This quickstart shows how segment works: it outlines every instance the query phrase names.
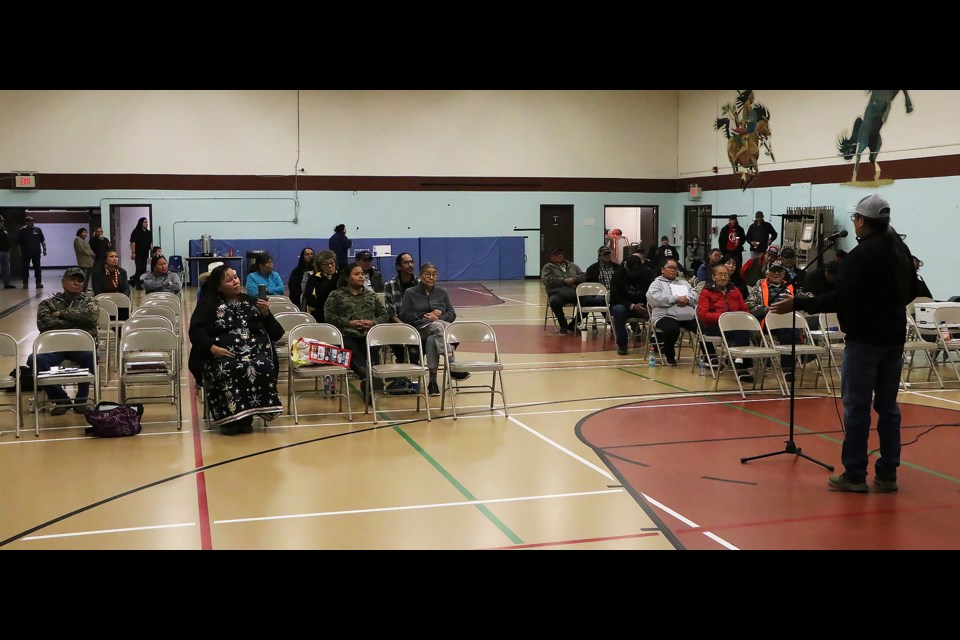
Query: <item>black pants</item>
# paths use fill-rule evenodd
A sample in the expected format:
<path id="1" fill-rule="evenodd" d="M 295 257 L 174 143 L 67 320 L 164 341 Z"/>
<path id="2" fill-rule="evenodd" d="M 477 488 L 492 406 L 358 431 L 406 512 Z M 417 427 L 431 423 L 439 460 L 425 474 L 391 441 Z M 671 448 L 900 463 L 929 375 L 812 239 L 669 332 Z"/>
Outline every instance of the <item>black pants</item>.
<path id="1" fill-rule="evenodd" d="M 136 271 L 129 281 L 131 285 L 137 286 L 141 286 L 141 276 L 144 275 L 147 269 L 147 264 L 148 254 L 135 253 L 135 263 Z"/>
<path id="2" fill-rule="evenodd" d="M 36 285 L 42 283 L 40 260 L 40 255 L 29 256 L 29 255 L 21 256 L 22 264 L 22 281 L 25 287 L 28 283 L 30 266 L 31 260 L 33 264 Z"/>
<path id="3" fill-rule="evenodd" d="M 696 321 L 692 319 L 680 321 L 672 317 L 666 316 L 660 318 L 655 325 L 655 329 L 661 333 L 659 340 L 662 353 L 668 359 L 675 360 L 675 347 L 680 335 L 681 327 L 696 334 L 697 328 Z"/>

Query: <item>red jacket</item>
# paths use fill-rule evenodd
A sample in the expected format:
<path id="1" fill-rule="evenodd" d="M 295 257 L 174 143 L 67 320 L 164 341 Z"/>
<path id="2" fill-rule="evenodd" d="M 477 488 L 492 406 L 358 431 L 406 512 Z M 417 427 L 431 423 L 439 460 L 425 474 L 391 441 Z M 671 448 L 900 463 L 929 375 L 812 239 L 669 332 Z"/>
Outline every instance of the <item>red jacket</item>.
<path id="1" fill-rule="evenodd" d="M 705 286 L 700 293 L 697 309 L 697 314 L 700 325 L 704 328 L 718 325 L 720 314 L 729 311 L 748 311 L 743 295 L 735 285 L 728 285 L 726 292 L 722 293 L 713 286 Z"/>

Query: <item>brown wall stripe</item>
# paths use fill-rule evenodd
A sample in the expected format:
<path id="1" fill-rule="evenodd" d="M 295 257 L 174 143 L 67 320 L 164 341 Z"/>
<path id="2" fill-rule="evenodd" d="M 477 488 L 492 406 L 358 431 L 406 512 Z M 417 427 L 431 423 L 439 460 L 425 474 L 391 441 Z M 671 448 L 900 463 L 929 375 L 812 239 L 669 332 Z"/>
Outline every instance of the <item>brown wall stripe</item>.
<path id="1" fill-rule="evenodd" d="M 676 179 L 554 178 L 372 176 L 297 176 L 133 174 L 37 174 L 38 190 L 101 190 L 124 189 L 146 190 L 253 191 L 283 190 L 316 191 L 521 191 L 677 193 L 689 191 L 689 184 L 697 183 L 705 191 L 739 189 L 739 178 L 727 167 L 719 167 L 716 175 Z M 843 165 L 777 170 L 770 164 L 762 165 L 760 173 L 749 188 L 787 186 L 798 183 L 831 184 L 848 182 L 852 174 L 852 163 Z M 960 154 L 883 162 L 883 175 L 903 179 L 936 177 L 960 175 Z M 873 167 L 865 159 L 861 163 L 859 181 L 870 181 L 873 176 Z"/>

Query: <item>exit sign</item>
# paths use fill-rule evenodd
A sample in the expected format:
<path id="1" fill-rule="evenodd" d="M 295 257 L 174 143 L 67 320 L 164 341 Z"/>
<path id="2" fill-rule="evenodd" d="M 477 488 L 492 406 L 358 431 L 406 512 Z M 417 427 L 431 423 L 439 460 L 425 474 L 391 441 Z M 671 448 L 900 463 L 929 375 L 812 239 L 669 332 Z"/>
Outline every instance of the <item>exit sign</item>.
<path id="1" fill-rule="evenodd" d="M 13 176 L 13 185 L 15 189 L 36 189 L 36 175 L 32 173 L 15 173 Z"/>

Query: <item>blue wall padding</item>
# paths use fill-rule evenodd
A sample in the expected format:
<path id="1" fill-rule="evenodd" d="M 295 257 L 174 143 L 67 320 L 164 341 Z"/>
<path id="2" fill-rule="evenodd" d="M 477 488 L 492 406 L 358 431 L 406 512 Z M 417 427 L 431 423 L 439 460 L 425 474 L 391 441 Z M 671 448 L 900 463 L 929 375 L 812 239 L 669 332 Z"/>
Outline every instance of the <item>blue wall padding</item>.
<path id="1" fill-rule="evenodd" d="M 524 241 L 522 237 L 503 237 L 425 238 L 352 238 L 354 250 L 371 249 L 373 245 L 390 245 L 394 256 L 402 252 L 411 253 L 419 271 L 420 263 L 426 260 L 437 265 L 442 280 L 450 281 L 523 279 L 525 275 L 524 258 Z M 287 239 L 239 240 L 213 240 L 213 250 L 225 255 L 232 249 L 243 258 L 240 277 L 245 281 L 248 270 L 245 257 L 248 251 L 267 251 L 274 259 L 274 268 L 286 284 L 302 249 L 307 245 L 318 251 L 328 248 L 327 239 Z M 374 265 L 382 270 L 385 281 L 396 275 L 395 257 L 388 257 L 379 262 L 374 258 Z M 200 240 L 189 240 L 190 256 L 198 256 L 200 251 Z M 189 282 L 195 285 L 197 280 L 191 275 Z"/>

